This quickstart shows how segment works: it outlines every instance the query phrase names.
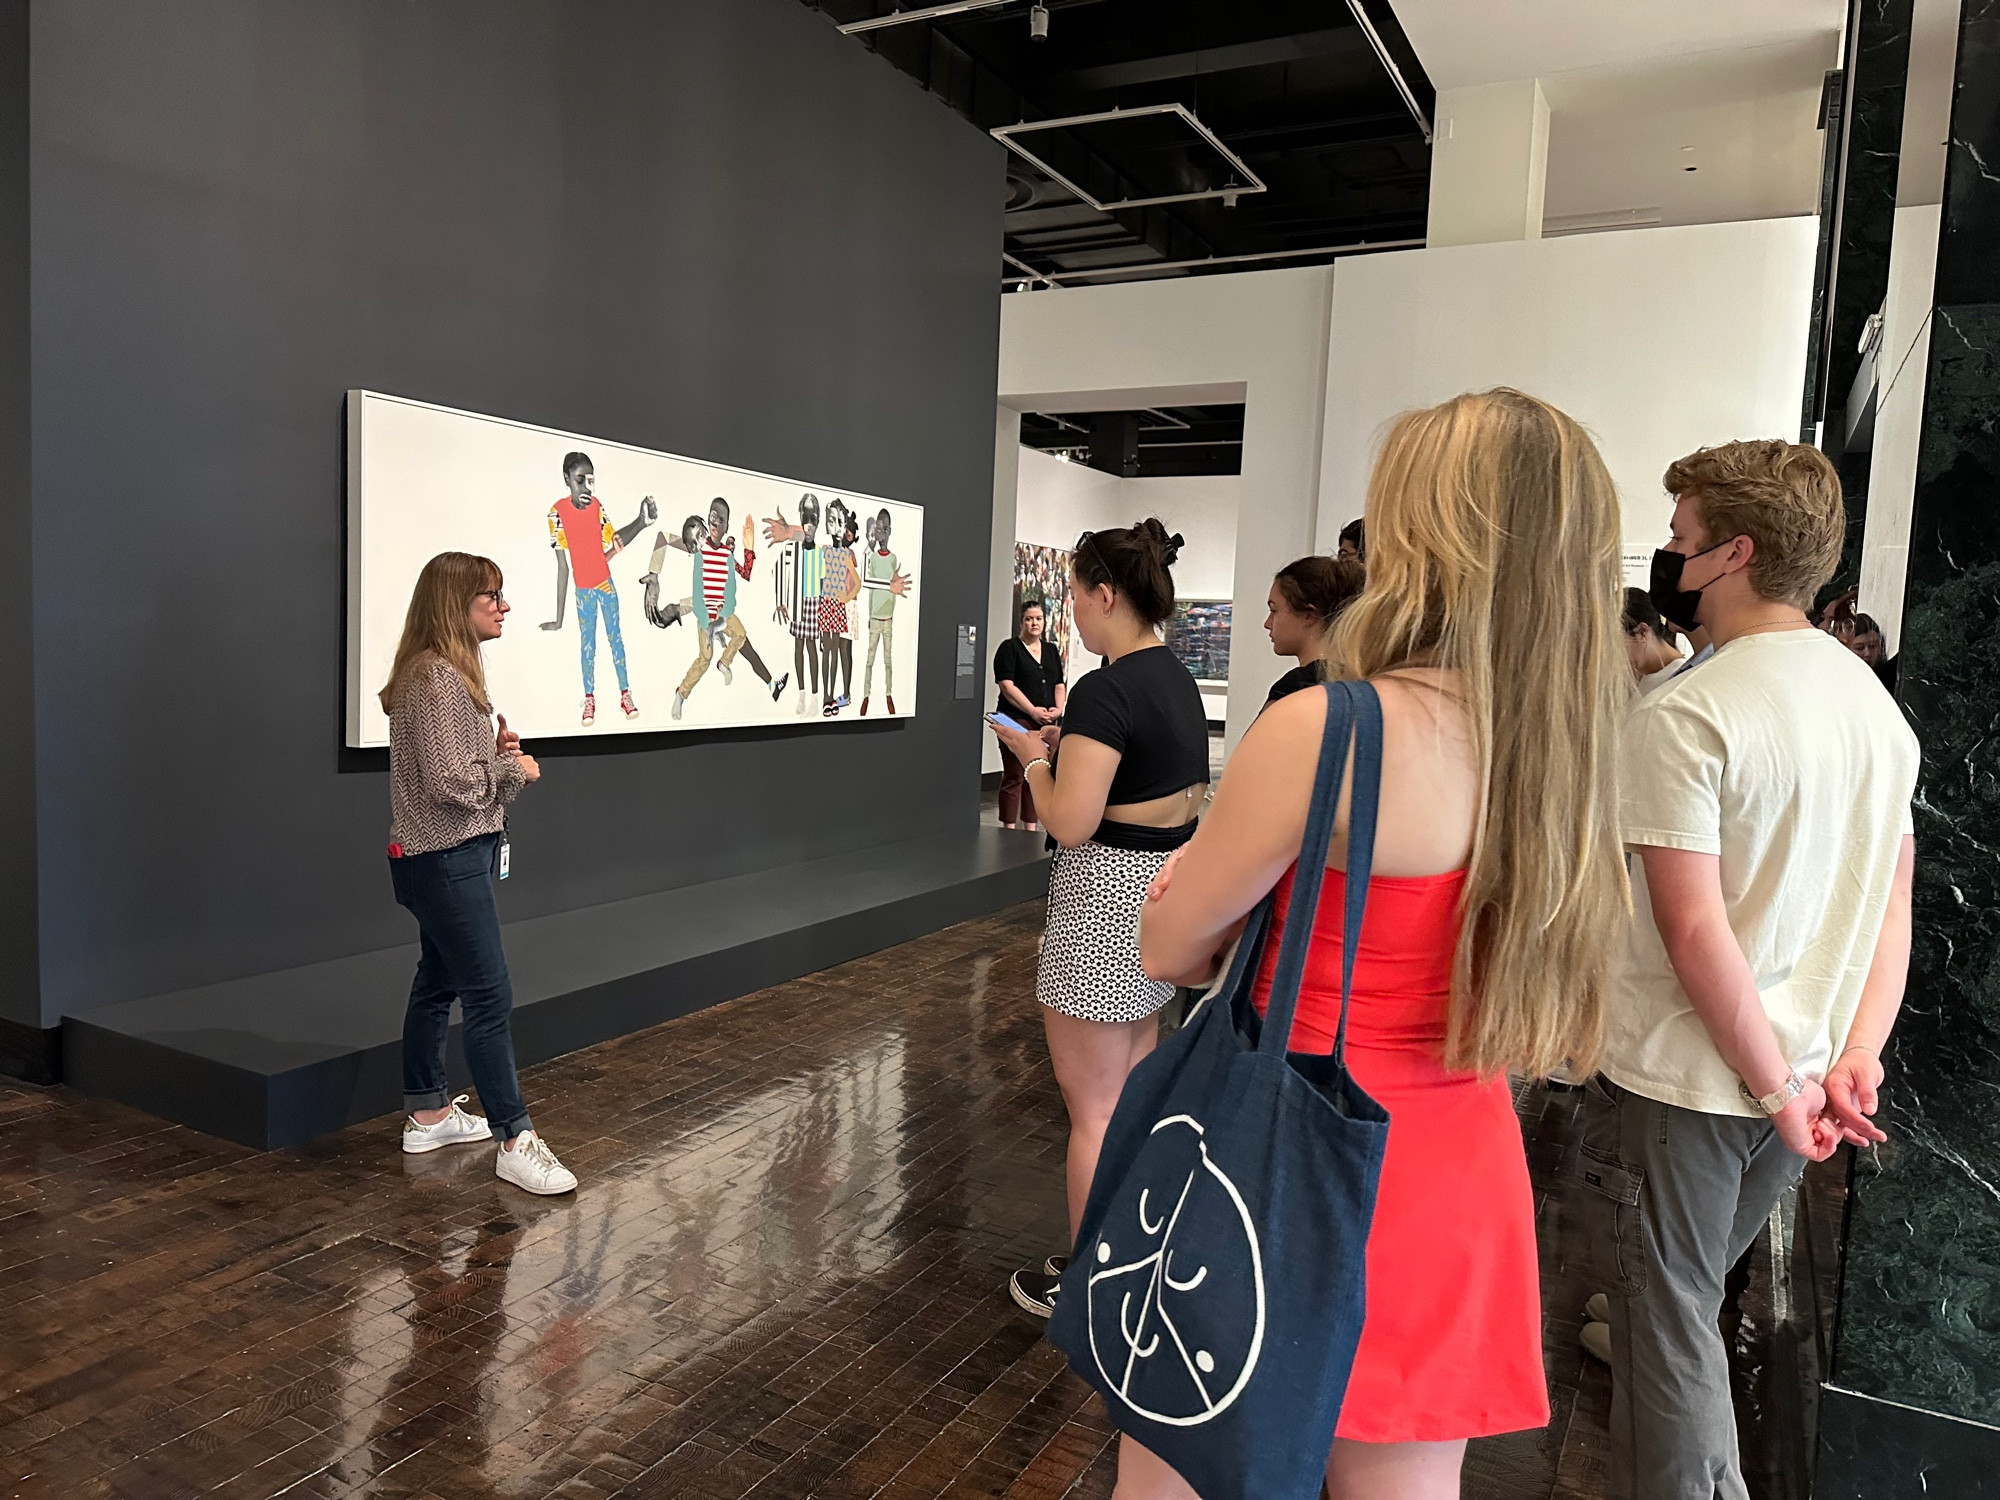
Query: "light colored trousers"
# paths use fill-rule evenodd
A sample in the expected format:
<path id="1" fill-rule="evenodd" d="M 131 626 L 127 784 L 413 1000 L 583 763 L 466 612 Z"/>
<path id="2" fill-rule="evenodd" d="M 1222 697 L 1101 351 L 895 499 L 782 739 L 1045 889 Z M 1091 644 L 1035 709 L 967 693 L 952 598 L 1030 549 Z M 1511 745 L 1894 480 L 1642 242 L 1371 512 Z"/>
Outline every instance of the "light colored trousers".
<path id="1" fill-rule="evenodd" d="M 893 617 L 870 617 L 868 624 L 868 648 L 864 665 L 863 697 L 869 696 L 878 646 L 882 649 L 884 672 L 884 695 L 893 696 Z"/>
<path id="2" fill-rule="evenodd" d="M 688 697 L 710 666 L 714 655 L 712 632 L 699 629 L 699 616 L 691 616 L 697 623 L 697 633 L 699 637 L 698 655 L 681 682 L 678 692 L 682 699 Z M 738 617 L 732 613 L 723 621 L 722 630 L 725 644 L 721 657 L 721 666 L 729 667 L 743 648 L 747 634 Z"/>

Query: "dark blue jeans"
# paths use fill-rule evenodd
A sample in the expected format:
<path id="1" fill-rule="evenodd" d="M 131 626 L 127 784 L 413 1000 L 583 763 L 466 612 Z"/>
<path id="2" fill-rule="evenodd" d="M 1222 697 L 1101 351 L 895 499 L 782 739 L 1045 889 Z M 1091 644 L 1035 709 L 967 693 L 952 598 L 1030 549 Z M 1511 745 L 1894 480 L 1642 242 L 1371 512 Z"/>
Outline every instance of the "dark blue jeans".
<path id="1" fill-rule="evenodd" d="M 422 949 L 406 1012 L 403 1047 L 405 1106 L 409 1111 L 444 1108 L 452 1098 L 445 1070 L 446 1044 L 454 998 L 462 1005 L 464 1051 L 477 1093 L 495 1135 L 506 1141 L 532 1127 L 520 1092 L 510 1028 L 512 993 L 495 901 L 494 881 L 500 835 L 488 833 L 448 849 L 390 860 L 395 897 L 419 921 Z"/>

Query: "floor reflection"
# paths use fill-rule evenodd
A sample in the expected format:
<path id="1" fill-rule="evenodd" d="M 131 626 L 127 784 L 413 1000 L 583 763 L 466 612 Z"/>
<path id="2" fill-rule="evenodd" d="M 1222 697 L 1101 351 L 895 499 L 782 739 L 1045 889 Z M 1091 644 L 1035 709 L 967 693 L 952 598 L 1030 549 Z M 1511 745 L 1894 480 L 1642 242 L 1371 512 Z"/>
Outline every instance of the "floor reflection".
<path id="1" fill-rule="evenodd" d="M 1109 1496 L 1112 1448 L 1101 1410 L 1000 1290 L 1007 1271 L 1060 1245 L 1062 1118 L 1031 993 L 1040 908 L 1028 905 L 531 1070 L 525 1083 L 538 1118 L 585 1184 L 574 1199 L 534 1200 L 494 1180 L 489 1146 L 400 1157 L 393 1121 L 378 1121 L 293 1152 L 254 1154 L 73 1093 L 0 1085 L 0 1496 L 122 1496 L 693 1497 Z M 1576 1132 L 1565 1097 L 1527 1089 L 1519 1097 L 1539 1196 L 1556 1421 L 1547 1432 L 1477 1446 L 1467 1469 L 1471 1500 L 1595 1495 L 1606 1390 L 1573 1345 L 1585 1284 L 1563 1205 Z"/>

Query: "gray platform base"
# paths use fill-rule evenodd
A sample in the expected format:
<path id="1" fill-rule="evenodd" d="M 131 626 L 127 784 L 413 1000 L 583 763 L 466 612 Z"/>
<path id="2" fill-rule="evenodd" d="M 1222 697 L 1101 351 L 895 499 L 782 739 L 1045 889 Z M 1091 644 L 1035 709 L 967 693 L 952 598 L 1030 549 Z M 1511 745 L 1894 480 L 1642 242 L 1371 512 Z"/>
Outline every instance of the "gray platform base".
<path id="1" fill-rule="evenodd" d="M 518 1060 L 524 1065 L 564 1054 L 1045 894 L 1048 867 L 1040 836 L 981 827 L 976 832 L 916 840 L 510 924 L 503 929 L 515 991 L 514 1031 Z M 400 1045 L 404 1005 L 418 954 L 413 944 L 106 1007 L 66 1018 L 63 1033 L 68 1084 L 250 1147 L 283 1148 L 402 1107 Z M 453 1081 L 467 1079 L 456 1023 L 447 1054 Z"/>

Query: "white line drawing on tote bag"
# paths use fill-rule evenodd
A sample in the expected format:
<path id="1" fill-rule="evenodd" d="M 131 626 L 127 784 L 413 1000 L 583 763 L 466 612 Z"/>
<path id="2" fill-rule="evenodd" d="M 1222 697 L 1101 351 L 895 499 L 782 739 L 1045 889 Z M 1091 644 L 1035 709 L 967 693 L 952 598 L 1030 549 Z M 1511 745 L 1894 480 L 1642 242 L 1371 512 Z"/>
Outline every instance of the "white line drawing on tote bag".
<path id="1" fill-rule="evenodd" d="M 1148 1154 L 1166 1166 L 1158 1198 L 1151 1187 L 1141 1190 L 1137 1211 L 1137 1243 L 1147 1254 L 1117 1263 L 1108 1228 L 1091 1251 L 1097 1266 L 1088 1279 L 1087 1317 L 1092 1354 L 1102 1377 L 1134 1411 L 1154 1421 L 1173 1426 L 1198 1426 L 1219 1416 L 1240 1396 L 1255 1372 L 1265 1333 L 1266 1299 L 1259 1242 L 1246 1205 L 1236 1186 L 1208 1155 L 1203 1126 L 1189 1115 L 1177 1114 L 1159 1120 L 1151 1130 Z M 1229 1247 L 1237 1265 L 1181 1265 L 1176 1259 L 1175 1232 L 1193 1197 L 1219 1189 L 1232 1207 L 1242 1233 L 1241 1245 Z M 1202 1339 L 1191 1348 L 1173 1312 L 1206 1286 L 1212 1298 L 1246 1286 L 1252 1291 L 1252 1307 L 1236 1328 L 1204 1309 Z M 1228 1215 L 1204 1213 L 1206 1223 L 1228 1222 Z"/>

